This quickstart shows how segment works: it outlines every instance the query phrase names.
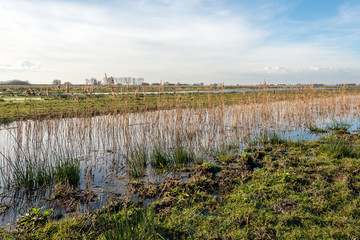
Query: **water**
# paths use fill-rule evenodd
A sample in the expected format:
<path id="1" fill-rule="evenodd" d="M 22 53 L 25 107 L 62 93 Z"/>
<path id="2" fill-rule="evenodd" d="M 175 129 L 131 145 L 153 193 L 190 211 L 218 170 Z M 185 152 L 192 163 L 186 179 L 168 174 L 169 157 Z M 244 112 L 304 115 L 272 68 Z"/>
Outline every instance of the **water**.
<path id="1" fill-rule="evenodd" d="M 348 96 L 335 97 L 324 99 L 315 99 L 259 104 L 224 106 L 206 109 L 180 109 L 102 116 L 87 118 L 71 118 L 35 121 L 31 120 L 15 122 L 9 125 L 0 127 L 0 161 L 0 166 L 4 169 L 3 173 L 8 174 L 0 178 L 0 185 L 4 186 L 6 179 L 11 176 L 11 170 L 7 171 L 8 164 L 5 158 L 13 158 L 18 155 L 32 156 L 37 159 L 53 159 L 60 156 L 70 156 L 80 160 L 81 171 L 80 190 L 90 189 L 97 195 L 96 200 L 88 204 L 84 203 L 79 206 L 78 212 L 86 212 L 100 207 L 113 199 L 134 199 L 127 185 L 130 179 L 128 172 L 127 158 L 131 152 L 144 148 L 149 155 L 155 147 L 160 147 L 164 151 L 168 151 L 180 144 L 186 148 L 194 151 L 196 155 L 209 161 L 213 160 L 214 153 L 222 149 L 235 148 L 240 151 L 247 143 L 264 135 L 275 133 L 281 136 L 292 140 L 301 139 L 309 140 L 316 139 L 318 135 L 310 134 L 307 130 L 308 125 L 323 125 L 335 121 L 346 121 L 352 123 L 351 130 L 359 130 L 360 96 Z M 51 196 L 51 189 L 43 189 L 42 194 L 39 193 L 27 196 L 22 193 L 7 192 L 2 187 L 0 197 L 0 225 L 4 227 L 7 223 L 14 222 L 18 214 L 17 207 L 23 212 L 30 207 L 55 207 L 55 211 L 67 215 L 64 210 L 44 201 L 44 196 Z M 147 165 L 145 177 L 141 180 L 152 182 L 160 182 L 169 176 L 187 181 L 183 173 L 163 172 L 159 173 Z"/>

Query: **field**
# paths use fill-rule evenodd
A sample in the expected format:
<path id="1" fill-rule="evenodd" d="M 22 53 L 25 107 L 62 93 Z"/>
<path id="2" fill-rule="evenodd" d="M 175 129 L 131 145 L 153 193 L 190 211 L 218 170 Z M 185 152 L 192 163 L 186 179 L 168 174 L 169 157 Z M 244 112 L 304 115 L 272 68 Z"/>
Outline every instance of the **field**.
<path id="1" fill-rule="evenodd" d="M 137 87 L 115 87 L 111 88 L 87 86 L 63 87 L 18 87 L 0 86 L 0 123 L 7 123 L 18 120 L 35 119 L 43 119 L 65 117 L 79 117 L 110 114 L 167 109 L 182 108 L 210 107 L 220 105 L 248 104 L 255 103 L 263 103 L 269 101 L 275 101 L 292 100 L 307 97 L 306 92 L 311 94 L 309 96 L 318 98 L 331 96 L 340 92 L 355 93 L 360 91 L 358 88 L 340 88 L 328 87 L 329 91 L 321 88 L 307 87 L 292 87 L 287 90 L 287 88 L 271 87 L 264 86 L 260 87 L 226 87 L 222 86 L 216 87 Z M 189 94 L 181 94 L 185 92 Z"/>
<path id="2" fill-rule="evenodd" d="M 259 239 L 355 239 L 360 236 L 359 194 L 360 180 L 358 174 L 360 163 L 360 89 L 326 87 L 322 89 L 310 86 L 293 88 L 247 87 L 148 87 L 140 88 L 130 87 L 96 88 L 89 86 L 36 87 L 3 87 L 0 95 L 0 224 L 4 230 L 0 234 L 4 239 Z"/>

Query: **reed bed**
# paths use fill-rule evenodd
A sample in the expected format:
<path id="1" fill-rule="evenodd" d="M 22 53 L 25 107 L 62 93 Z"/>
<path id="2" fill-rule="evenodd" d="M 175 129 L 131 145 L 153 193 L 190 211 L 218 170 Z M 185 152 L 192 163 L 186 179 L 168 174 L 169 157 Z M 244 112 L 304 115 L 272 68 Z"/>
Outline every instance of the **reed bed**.
<path id="1" fill-rule="evenodd" d="M 132 169 L 145 169 L 140 173 L 134 175 L 143 176 L 149 173 L 151 164 L 151 153 L 157 149 L 157 154 L 160 159 L 158 165 L 167 165 L 171 162 L 176 165 L 178 160 L 168 160 L 169 156 L 177 153 L 173 149 L 192 152 L 197 155 L 214 150 L 220 150 L 230 145 L 243 147 L 247 142 L 272 133 L 276 133 L 282 135 L 294 131 L 303 131 L 310 126 L 325 124 L 343 119 L 349 121 L 359 119 L 360 101 L 360 95 L 342 95 L 334 94 L 334 96 L 323 98 L 311 98 L 311 94 L 305 98 L 296 98 L 292 101 L 280 101 L 261 104 L 253 103 L 227 106 L 219 105 L 207 108 L 176 108 L 172 110 L 165 110 L 91 117 L 58 119 L 31 121 L 21 121 L 8 125 L 6 130 L 0 131 L 0 150 L 2 154 L 0 158 L 1 166 L 11 172 L 8 166 L 15 161 L 15 157 L 22 151 L 26 152 L 25 156 L 42 156 L 46 151 L 46 158 L 52 159 L 61 152 L 70 152 L 74 159 L 81 159 L 82 167 L 95 167 L 101 165 L 117 171 L 119 168 Z M 186 157 L 184 161 L 189 164 L 196 157 Z M 340 121 L 336 127 L 342 127 Z"/>
<path id="2" fill-rule="evenodd" d="M 15 158 L 1 154 L 2 158 L 2 163 L 0 171 L 1 175 L 1 181 L 0 179 L 1 186 L 8 190 L 16 190 L 35 191 L 47 185 L 51 185 L 62 182 L 66 182 L 72 185 L 78 185 L 80 178 L 80 162 L 68 155 L 58 155 L 46 156 L 45 154 L 37 155 L 28 155 L 22 151 L 15 151 Z"/>
<path id="3" fill-rule="evenodd" d="M 199 103 L 195 106 L 191 104 L 185 109 L 179 94 L 176 98 L 173 109 L 152 111 L 132 112 L 130 107 L 123 109 L 123 113 L 89 117 L 85 108 L 82 117 L 36 120 L 19 121 L 0 127 L 0 169 L 1 173 L 0 186 L 4 189 L 16 189 L 33 190 L 45 185 L 51 186 L 58 182 L 66 182 L 86 188 L 109 185 L 113 182 L 113 188 L 126 188 L 126 184 L 119 184 L 119 180 L 126 182 L 131 178 L 143 177 L 152 182 L 158 174 L 156 169 L 163 169 L 165 174 L 174 169 L 190 165 L 196 162 L 211 161 L 219 157 L 231 162 L 231 157 L 221 153 L 228 151 L 239 151 L 250 143 L 265 136 L 270 136 L 267 141 L 278 141 L 295 132 L 302 133 L 309 132 L 309 126 L 320 126 L 328 131 L 343 130 L 349 127 L 354 120 L 359 120 L 360 106 L 360 95 L 337 91 L 328 92 L 326 96 L 318 97 L 314 90 L 309 89 L 305 91 L 294 92 L 292 100 L 283 101 L 281 95 L 276 92 L 260 92 L 256 95 L 245 95 L 246 101 L 234 102 L 230 105 L 225 104 L 225 94 L 205 95 L 206 104 Z M 334 142 L 325 149 L 330 155 L 340 149 L 344 155 L 349 154 L 343 144 Z M 116 101 L 130 101 L 130 96 L 125 94 L 122 99 L 115 94 Z M 158 106 L 163 101 L 164 95 L 158 94 Z"/>

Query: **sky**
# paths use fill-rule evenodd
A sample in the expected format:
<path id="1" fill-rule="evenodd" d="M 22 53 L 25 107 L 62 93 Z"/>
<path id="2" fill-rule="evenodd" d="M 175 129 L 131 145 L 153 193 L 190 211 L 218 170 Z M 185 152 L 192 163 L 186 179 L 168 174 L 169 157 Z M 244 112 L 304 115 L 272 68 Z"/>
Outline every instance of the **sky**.
<path id="1" fill-rule="evenodd" d="M 86 78 L 96 77 L 100 81 L 105 75 L 117 77 L 142 77 L 149 83 L 164 81 L 187 83 L 218 83 L 247 85 L 261 83 L 265 81 L 269 84 L 315 84 L 360 83 L 360 1 L 354 0 L 176 0 L 0 0 L 0 81 L 17 79 L 46 84 L 58 79 L 67 82 L 83 84 Z"/>

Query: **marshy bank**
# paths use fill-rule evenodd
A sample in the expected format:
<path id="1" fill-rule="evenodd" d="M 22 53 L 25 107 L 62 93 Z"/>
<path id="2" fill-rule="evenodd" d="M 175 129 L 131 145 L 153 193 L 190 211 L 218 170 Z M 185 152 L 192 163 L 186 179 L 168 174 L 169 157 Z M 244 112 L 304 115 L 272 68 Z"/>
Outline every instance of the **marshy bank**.
<path id="1" fill-rule="evenodd" d="M 0 233 L 4 239 L 155 239 L 297 239 L 301 238 L 312 239 L 354 239 L 360 235 L 359 193 L 360 189 L 360 135 L 358 131 L 350 133 L 344 128 L 335 131 L 330 135 L 314 141 L 290 141 L 279 137 L 263 138 L 247 147 L 242 154 L 226 152 L 213 163 L 207 162 L 188 167 L 188 180 L 184 181 L 168 178 L 158 184 L 141 181 L 131 181 L 134 192 L 140 198 L 150 198 L 154 201 L 147 205 L 130 201 L 113 202 L 99 210 L 70 219 L 52 222 L 53 214 L 45 209 L 34 209 L 21 219 L 21 223 L 15 231 Z"/>
<path id="2" fill-rule="evenodd" d="M 265 86 L 263 88 L 251 89 L 202 88 L 198 91 L 185 91 L 181 92 L 178 88 L 172 88 L 173 92 L 168 91 L 169 89 L 161 87 L 151 94 L 148 92 L 148 88 L 139 89 L 125 88 L 113 88 L 109 89 L 95 88 L 92 86 L 86 86 L 82 88 L 73 89 L 74 91 L 62 89 L 54 89 L 47 95 L 41 90 L 34 90 L 34 95 L 26 97 L 21 91 L 12 97 L 4 97 L 0 96 L 0 124 L 29 119 L 37 120 L 60 118 L 85 117 L 111 115 L 149 111 L 164 110 L 179 108 L 185 109 L 190 108 L 210 108 L 221 105 L 260 104 L 282 101 L 290 101 L 302 99 L 327 98 L 342 95 L 355 95 L 360 93 L 360 88 L 328 88 L 324 89 L 320 88 L 306 87 L 290 89 L 286 88 L 271 89 Z"/>
<path id="3" fill-rule="evenodd" d="M 194 176 L 212 180 L 200 190 L 213 189 L 212 197 L 217 201 L 219 187 L 226 189 L 247 183 L 248 174 L 244 170 L 252 174 L 263 168 L 264 163 L 255 161 L 251 152 L 243 154 L 245 149 L 252 144 L 257 148 L 263 143 L 258 139 L 264 139 L 273 144 L 301 139 L 317 139 L 318 135 L 312 133 L 327 135 L 326 131 L 346 130 L 355 131 L 359 128 L 360 96 L 354 93 L 336 92 L 320 96 L 312 91 L 300 93 L 290 100 L 284 100 L 278 95 L 260 93 L 261 99 L 228 105 L 220 98 L 226 98 L 226 94 L 209 96 L 220 100 L 207 107 L 176 107 L 170 110 L 135 112 L 127 112 L 102 116 L 20 121 L 2 126 L 0 131 L 1 197 L 1 222 L 4 227 L 9 223 L 15 228 L 15 220 L 32 208 L 36 210 L 42 207 L 53 210 L 50 215 L 57 218 L 92 212 L 113 201 L 142 200 L 147 203 L 166 198 L 165 193 L 177 188 L 183 189 L 183 198 L 196 192 L 187 185 L 193 182 Z M 132 219 L 120 214 L 125 222 L 119 223 L 131 225 L 145 214 L 152 216 L 156 213 L 140 208 L 138 216 Z M 225 182 L 221 184 L 210 182 L 221 177 Z M 38 215 L 44 212 L 31 210 L 28 215 Z M 138 204 L 126 202 L 132 210 Z M 308 153 L 309 161 L 317 155 Z M 198 172 L 202 168 L 211 168 L 203 173 Z M 256 154 L 262 156 L 265 149 Z M 340 146 L 346 145 L 343 140 Z"/>

